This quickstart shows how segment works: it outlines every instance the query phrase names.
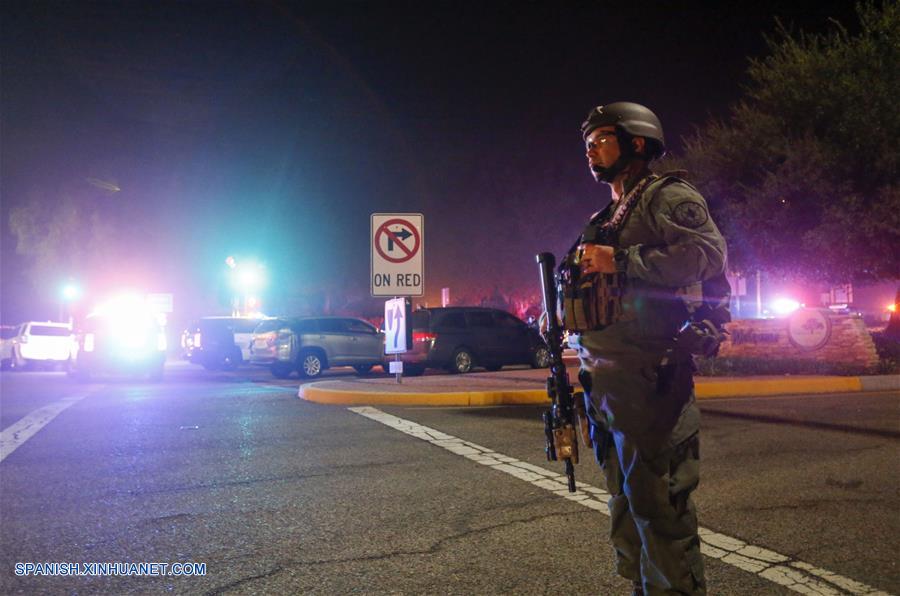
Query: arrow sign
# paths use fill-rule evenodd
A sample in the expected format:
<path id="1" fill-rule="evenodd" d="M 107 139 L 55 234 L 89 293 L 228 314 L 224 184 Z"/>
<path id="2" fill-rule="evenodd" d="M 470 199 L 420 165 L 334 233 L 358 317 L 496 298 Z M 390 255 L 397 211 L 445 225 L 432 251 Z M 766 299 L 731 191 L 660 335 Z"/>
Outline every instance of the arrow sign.
<path id="1" fill-rule="evenodd" d="M 394 239 L 405 240 L 413 236 L 412 233 L 405 229 L 401 228 L 399 232 L 395 231 L 388 236 L 388 251 L 393 253 L 394 243 Z"/>
<path id="2" fill-rule="evenodd" d="M 398 304 L 397 306 L 396 304 L 391 312 L 392 323 L 391 327 L 394 329 L 393 336 L 393 347 L 395 351 L 398 347 L 398 340 L 400 336 L 401 327 L 404 327 L 403 314 Z"/>
<path id="3" fill-rule="evenodd" d="M 385 302 L 385 354 L 401 354 L 407 352 L 411 346 L 411 311 L 411 303 L 404 298 L 394 298 Z"/>

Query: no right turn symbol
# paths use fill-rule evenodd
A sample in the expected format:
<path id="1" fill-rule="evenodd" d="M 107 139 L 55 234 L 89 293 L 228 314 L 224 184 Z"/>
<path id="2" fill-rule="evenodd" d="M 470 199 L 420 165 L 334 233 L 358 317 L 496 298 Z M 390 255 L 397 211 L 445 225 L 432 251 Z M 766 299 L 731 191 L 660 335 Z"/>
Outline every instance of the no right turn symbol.
<path id="1" fill-rule="evenodd" d="M 403 263 L 415 257 L 421 245 L 421 240 L 417 228 L 410 222 L 404 219 L 396 218 L 382 223 L 376 231 L 374 241 L 374 248 L 382 258 L 392 263 Z"/>

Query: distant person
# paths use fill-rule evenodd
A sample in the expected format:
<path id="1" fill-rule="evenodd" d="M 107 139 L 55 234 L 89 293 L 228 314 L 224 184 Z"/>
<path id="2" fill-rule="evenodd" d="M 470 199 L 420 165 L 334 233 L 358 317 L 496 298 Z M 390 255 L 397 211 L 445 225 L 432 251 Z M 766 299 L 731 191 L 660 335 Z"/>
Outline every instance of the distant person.
<path id="1" fill-rule="evenodd" d="M 593 217 L 562 265 L 564 326 L 581 360 L 580 380 L 586 391 L 586 406 L 596 458 L 602 467 L 609 492 L 610 535 L 617 559 L 617 573 L 633 582 L 633 595 L 707 594 L 696 512 L 691 496 L 699 481 L 699 414 L 693 393 L 693 360 L 678 334 L 691 318 L 688 297 L 702 298 L 701 282 L 723 276 L 726 259 L 726 243 L 710 216 L 705 200 L 691 184 L 673 175 L 656 176 L 648 164 L 666 151 L 661 121 L 647 108 L 636 103 L 618 102 L 592 109 L 581 127 L 589 169 L 596 180 L 611 187 L 612 203 Z"/>

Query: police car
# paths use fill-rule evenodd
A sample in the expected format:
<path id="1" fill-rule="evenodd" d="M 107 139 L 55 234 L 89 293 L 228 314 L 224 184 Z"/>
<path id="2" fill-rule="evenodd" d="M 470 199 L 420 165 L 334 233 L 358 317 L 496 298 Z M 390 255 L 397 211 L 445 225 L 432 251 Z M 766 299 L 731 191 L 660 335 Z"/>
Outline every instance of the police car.
<path id="1" fill-rule="evenodd" d="M 99 374 L 120 374 L 145 376 L 152 380 L 160 380 L 163 374 L 167 345 L 165 330 L 157 314 L 147 307 L 143 300 L 125 297 L 113 300 L 98 308 L 83 321 L 76 334 L 75 347 L 70 375 L 79 380 L 87 380 Z"/>

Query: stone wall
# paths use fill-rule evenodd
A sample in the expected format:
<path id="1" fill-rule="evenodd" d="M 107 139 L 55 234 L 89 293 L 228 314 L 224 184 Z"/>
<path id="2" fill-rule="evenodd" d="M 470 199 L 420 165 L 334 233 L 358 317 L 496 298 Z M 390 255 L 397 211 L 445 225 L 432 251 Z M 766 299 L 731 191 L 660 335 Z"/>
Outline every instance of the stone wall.
<path id="1" fill-rule="evenodd" d="M 727 325 L 729 335 L 719 351 L 719 357 L 736 358 L 809 360 L 870 368 L 878 365 L 878 358 L 873 340 L 862 319 L 848 315 L 833 315 L 827 311 L 804 309 L 787 318 L 771 319 L 745 319 L 733 321 Z"/>

